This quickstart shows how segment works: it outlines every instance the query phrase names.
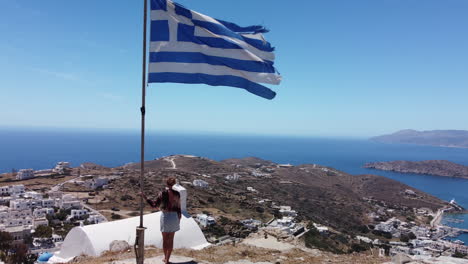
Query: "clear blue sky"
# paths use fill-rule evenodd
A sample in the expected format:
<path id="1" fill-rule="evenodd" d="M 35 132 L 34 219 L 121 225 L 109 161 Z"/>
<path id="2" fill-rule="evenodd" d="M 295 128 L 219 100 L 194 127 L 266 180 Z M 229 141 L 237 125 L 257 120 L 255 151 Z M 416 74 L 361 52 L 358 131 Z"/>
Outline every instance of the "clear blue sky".
<path id="1" fill-rule="evenodd" d="M 212 131 L 216 132 L 324 136 L 369 136 L 408 128 L 428 130 L 433 129 L 468 129 L 468 0 L 396 0 L 338 1 L 334 0 L 306 1 L 239 0 L 235 1 L 202 0 L 196 1 L 182 0 L 178 2 L 189 8 L 214 17 L 244 25 L 263 24 L 272 31 L 265 36 L 276 48 L 276 66 L 284 77 L 281 86 L 271 86 L 278 94 L 276 99 L 269 101 L 235 88 L 198 85 L 164 84 L 151 84 L 148 90 L 147 107 L 148 128 L 177 131 Z M 56 0 L 0 0 L 0 126 L 17 127 L 39 127 L 139 129 L 139 118 L 141 70 L 142 1 L 130 0 L 97 1 L 93 0 L 70 1 Z"/>

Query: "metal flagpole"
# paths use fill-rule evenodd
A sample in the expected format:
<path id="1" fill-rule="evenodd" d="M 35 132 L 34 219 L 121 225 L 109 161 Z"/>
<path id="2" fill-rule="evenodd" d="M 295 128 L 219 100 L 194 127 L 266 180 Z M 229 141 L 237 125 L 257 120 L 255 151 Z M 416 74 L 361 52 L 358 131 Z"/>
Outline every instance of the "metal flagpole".
<path id="1" fill-rule="evenodd" d="M 146 82 L 146 59 L 147 25 L 147 0 L 144 0 L 144 8 L 143 31 L 143 50 L 142 73 L 142 104 L 140 109 L 141 113 L 141 142 L 140 165 L 140 192 L 143 193 L 144 189 L 144 164 L 145 158 L 144 154 L 145 146 L 145 116 Z M 136 264 L 144 264 L 144 233 L 145 229 L 143 225 L 143 216 L 144 200 L 142 195 L 140 195 L 140 225 L 136 229 L 136 239 L 135 244 Z"/>

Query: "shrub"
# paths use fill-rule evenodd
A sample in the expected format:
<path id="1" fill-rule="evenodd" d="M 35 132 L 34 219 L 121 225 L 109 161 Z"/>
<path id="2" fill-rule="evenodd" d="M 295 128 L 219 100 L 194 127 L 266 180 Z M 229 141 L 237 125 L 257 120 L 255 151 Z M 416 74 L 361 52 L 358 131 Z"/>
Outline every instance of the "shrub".
<path id="1" fill-rule="evenodd" d="M 34 234 L 33 232 L 33 237 L 45 238 L 49 238 L 53 236 L 52 235 L 53 231 L 51 227 L 43 225 L 41 225 L 36 228 Z"/>
<path id="2" fill-rule="evenodd" d="M 354 252 L 360 252 L 367 251 L 370 247 L 370 245 L 366 243 L 362 243 L 356 244 L 358 243 L 353 243 L 351 246 L 351 250 L 350 250 L 351 252 L 349 253 Z"/>
<path id="3" fill-rule="evenodd" d="M 410 240 L 408 235 L 404 234 L 403 233 L 400 237 L 400 241 L 403 242 L 409 242 L 409 240 Z"/>
<path id="4" fill-rule="evenodd" d="M 119 214 L 112 213 L 111 216 L 112 219 L 120 219 L 123 217 Z"/>
<path id="5" fill-rule="evenodd" d="M 454 251 L 456 252 L 452 255 L 452 257 L 459 258 L 463 258 L 467 256 L 467 255 L 462 253 L 458 251 Z"/>
<path id="6" fill-rule="evenodd" d="M 0 231 L 0 251 L 8 251 L 10 248 L 12 240 L 13 242 L 13 237 L 8 232 L 4 232 Z"/>
<path id="7" fill-rule="evenodd" d="M 120 197 L 122 198 L 120 198 L 122 201 L 133 200 L 135 199 L 131 196 L 127 194 L 124 195 Z"/>

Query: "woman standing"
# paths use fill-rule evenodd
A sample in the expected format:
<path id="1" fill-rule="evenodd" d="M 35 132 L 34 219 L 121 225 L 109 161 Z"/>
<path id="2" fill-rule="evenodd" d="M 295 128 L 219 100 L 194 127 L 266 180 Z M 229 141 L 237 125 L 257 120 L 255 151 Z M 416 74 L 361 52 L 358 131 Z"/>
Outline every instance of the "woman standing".
<path id="1" fill-rule="evenodd" d="M 160 231 L 162 232 L 163 242 L 163 249 L 165 257 L 164 262 L 166 263 L 170 263 L 169 261 L 173 248 L 173 244 L 175 232 L 180 229 L 181 210 L 180 201 L 180 193 L 172 189 L 173 185 L 176 183 L 176 179 L 173 177 L 169 177 L 166 181 L 166 188 L 158 194 L 157 200 L 151 200 L 147 198 L 145 194 L 142 194 L 151 207 L 158 208 L 162 211 L 160 222 Z"/>

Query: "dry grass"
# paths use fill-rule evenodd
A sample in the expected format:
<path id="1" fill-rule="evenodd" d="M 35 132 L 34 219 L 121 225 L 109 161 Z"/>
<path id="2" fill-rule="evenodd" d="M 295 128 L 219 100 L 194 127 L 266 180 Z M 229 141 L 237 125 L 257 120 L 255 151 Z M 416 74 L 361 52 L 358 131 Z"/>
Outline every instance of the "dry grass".
<path id="1" fill-rule="evenodd" d="M 19 181 L 15 179 L 16 178 L 9 173 L 7 174 L 2 174 L 3 178 L 0 178 L 0 186 L 18 185 L 21 184 L 25 185 L 26 188 L 33 190 L 39 190 L 43 189 L 48 190 L 53 186 L 60 183 L 67 181 L 76 177 L 76 175 L 70 176 L 59 176 L 41 177 L 37 177 L 32 179 L 24 180 Z"/>

